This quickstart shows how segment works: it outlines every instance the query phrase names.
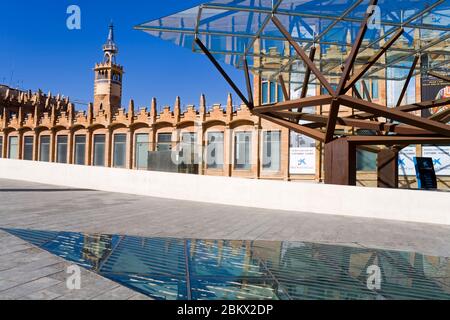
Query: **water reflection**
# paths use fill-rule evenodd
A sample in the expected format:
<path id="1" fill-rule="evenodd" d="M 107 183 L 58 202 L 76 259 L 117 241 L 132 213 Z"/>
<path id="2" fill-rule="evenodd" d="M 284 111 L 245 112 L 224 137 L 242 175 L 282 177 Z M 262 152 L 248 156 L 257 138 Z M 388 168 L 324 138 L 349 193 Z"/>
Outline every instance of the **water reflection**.
<path id="1" fill-rule="evenodd" d="M 196 300 L 229 299 L 450 299 L 450 258 L 424 255 L 417 253 L 374 249 L 357 246 L 344 246 L 297 242 L 207 240 L 164 238 L 151 238 L 111 235 L 93 235 L 78 233 L 7 229 L 6 231 L 57 255 L 81 265 L 128 287 L 157 299 L 192 299 Z M 381 290 L 370 290 L 367 286 L 367 268 L 372 265 L 378 266 L 381 271 Z"/>

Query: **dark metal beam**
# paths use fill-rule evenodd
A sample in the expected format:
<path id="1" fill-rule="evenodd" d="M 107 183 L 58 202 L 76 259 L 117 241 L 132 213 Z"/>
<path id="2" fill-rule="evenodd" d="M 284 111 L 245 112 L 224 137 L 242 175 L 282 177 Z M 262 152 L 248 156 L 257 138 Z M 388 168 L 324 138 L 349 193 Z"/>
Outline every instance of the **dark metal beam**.
<path id="1" fill-rule="evenodd" d="M 247 58 L 244 58 L 243 64 L 244 66 L 244 70 L 246 82 L 247 89 L 248 95 L 248 99 L 249 103 L 248 107 L 252 110 L 254 106 L 254 101 L 253 96 L 252 87 L 248 65 Z"/>
<path id="2" fill-rule="evenodd" d="M 306 127 L 301 125 L 297 123 L 294 123 L 284 119 L 278 117 L 278 116 L 268 113 L 270 114 L 258 114 L 258 116 L 264 119 L 284 127 L 296 132 L 307 136 L 311 138 L 319 141 L 324 142 L 325 137 L 324 133 L 318 130 Z"/>
<path id="3" fill-rule="evenodd" d="M 419 60 L 419 56 L 417 55 L 416 55 L 413 62 L 410 70 L 407 77 L 405 82 L 398 100 L 396 106 L 397 107 L 401 106 L 403 99 L 405 95 L 411 79 L 416 67 Z"/>
<path id="4" fill-rule="evenodd" d="M 428 71 L 428 74 L 434 77 L 445 81 L 450 82 L 450 77 L 445 75 L 440 74 L 433 71 Z"/>
<path id="5" fill-rule="evenodd" d="M 423 102 L 400 106 L 394 109 L 407 112 L 426 109 L 443 106 L 450 104 L 450 98 L 442 98 L 444 99 L 425 101 Z"/>
<path id="6" fill-rule="evenodd" d="M 375 146 L 367 146 L 361 145 L 356 148 L 359 149 L 373 153 L 378 154 L 381 150 L 381 149 Z"/>
<path id="7" fill-rule="evenodd" d="M 279 78 L 279 84 L 282 88 L 284 99 L 285 101 L 289 101 L 290 99 L 290 95 L 285 83 L 282 73 L 281 75 L 280 73 Z"/>
<path id="8" fill-rule="evenodd" d="M 406 105 L 401 106 L 396 108 L 392 108 L 389 110 L 395 110 L 399 111 L 408 112 L 419 110 L 427 109 L 431 108 L 444 106 L 450 104 L 450 98 L 442 98 L 444 99 L 425 101 L 423 102 Z M 371 113 L 360 113 L 355 115 L 356 116 L 361 119 L 367 119 L 372 118 L 375 116 Z"/>
<path id="9" fill-rule="evenodd" d="M 362 129 L 381 131 L 400 134 L 405 135 L 432 135 L 436 133 L 429 131 L 412 126 L 408 125 L 400 124 L 385 123 L 376 121 L 371 121 L 349 118 L 345 118 L 337 117 L 337 124 L 339 125 L 355 127 Z M 298 120 L 302 120 L 316 122 L 312 127 L 323 127 L 327 123 L 328 117 L 326 116 L 314 114 L 293 112 L 283 111 L 273 111 L 270 113 L 283 117 L 289 117 L 294 118 Z"/>
<path id="10" fill-rule="evenodd" d="M 361 46 L 363 39 L 368 27 L 368 19 L 372 16 L 373 12 L 367 12 L 363 21 L 360 28 L 354 44 L 344 66 L 344 69 L 338 86 L 335 94 L 335 98 L 332 102 L 330 106 L 329 117 L 326 129 L 325 143 L 329 143 L 333 140 L 336 124 L 337 117 L 339 113 L 340 105 L 339 101 L 336 97 L 345 94 L 345 87 L 347 83 L 351 70 L 353 69 L 356 58 Z M 368 8 L 369 10 L 373 6 L 377 5 L 378 0 L 371 0 L 370 4 Z"/>
<path id="11" fill-rule="evenodd" d="M 368 21 L 374 12 L 367 12 L 361 25 L 357 36 L 351 50 L 349 55 L 345 63 L 344 68 L 337 91 L 337 95 L 345 94 L 345 88 L 351 72 L 354 66 L 355 61 L 359 51 L 366 32 L 368 28 Z M 372 7 L 377 5 L 378 0 L 371 0 L 369 5 L 368 10 Z M 349 89 L 353 86 L 350 84 Z"/>
<path id="12" fill-rule="evenodd" d="M 307 66 L 308 66 L 315 75 L 320 82 L 327 90 L 331 94 L 335 93 L 333 89 L 330 84 L 319 70 L 315 65 L 309 58 L 304 51 L 292 37 L 290 33 L 284 27 L 279 19 L 274 15 L 272 17 L 272 21 L 284 36 L 288 42 L 292 45 L 294 49 Z"/>
<path id="13" fill-rule="evenodd" d="M 301 93 L 300 98 L 305 98 L 307 95 L 308 87 L 310 79 L 311 74 L 311 70 L 306 64 L 306 67 L 303 85 L 302 84 L 302 89 Z M 315 46 L 313 47 L 312 47 L 310 51 L 309 58 L 312 62 L 314 62 L 316 50 L 317 50 Z"/>
<path id="14" fill-rule="evenodd" d="M 404 30 L 403 28 L 398 31 L 395 34 L 388 42 L 386 42 L 376 54 L 370 58 L 368 62 L 364 65 L 357 71 L 355 73 L 350 79 L 347 84 L 344 91 L 347 92 L 359 79 L 363 77 L 366 72 L 376 63 L 379 59 L 396 41 L 402 34 L 403 34 Z"/>
<path id="15" fill-rule="evenodd" d="M 447 115 L 447 116 L 440 120 L 440 122 L 444 123 L 448 123 L 450 120 L 450 115 Z"/>
<path id="16" fill-rule="evenodd" d="M 432 120 L 446 123 L 447 122 L 442 120 L 445 120 L 450 114 L 450 107 L 449 109 L 443 110 L 429 117 L 428 119 Z"/>
<path id="17" fill-rule="evenodd" d="M 363 100 L 363 98 L 359 92 L 358 88 L 357 88 L 355 84 L 352 88 L 353 90 L 353 92 L 357 98 Z"/>
<path id="18" fill-rule="evenodd" d="M 450 33 L 446 33 L 446 34 L 439 38 L 425 45 L 418 49 L 417 49 L 410 53 L 405 55 L 399 55 L 399 57 L 392 60 L 387 63 L 383 66 L 379 68 L 377 68 L 369 72 L 368 75 L 370 75 L 374 74 L 391 66 L 395 65 L 404 60 L 407 59 L 412 56 L 416 55 L 420 55 L 426 52 L 427 52 L 428 49 L 438 45 L 443 42 L 450 38 Z"/>
<path id="19" fill-rule="evenodd" d="M 363 87 L 363 91 L 366 96 L 368 101 L 371 102 L 372 102 L 371 95 L 366 82 L 363 79 L 361 82 Z"/>
<path id="20" fill-rule="evenodd" d="M 450 144 L 450 138 L 446 137 L 422 137 L 392 136 L 351 136 L 347 137 L 347 142 L 359 145 L 394 145 L 401 144 L 399 145 L 422 144 Z"/>
<path id="21" fill-rule="evenodd" d="M 305 97 L 307 98 L 286 101 L 254 108 L 253 110 L 254 112 L 263 113 L 275 111 L 279 111 L 292 109 L 297 108 L 310 107 L 329 104 L 332 101 L 332 97 L 329 95 L 319 95 L 321 96 Z"/>
<path id="22" fill-rule="evenodd" d="M 402 21 L 399 26 L 399 28 L 407 27 L 407 28 L 411 27 L 411 23 L 414 21 L 419 19 L 432 10 L 437 6 L 446 1 L 444 0 L 439 0 L 434 3 L 425 7 L 424 10 L 421 11 L 410 17 L 405 21 Z M 383 39 L 384 39 L 391 34 L 397 31 L 395 28 L 391 28 L 378 38 L 369 43 L 367 47 L 372 47 Z"/>
<path id="23" fill-rule="evenodd" d="M 406 112 L 400 111 L 396 108 L 387 108 L 384 106 L 351 97 L 349 96 L 343 95 L 339 97 L 340 103 L 349 107 L 353 108 L 376 115 L 382 117 L 384 117 L 427 130 L 446 136 L 450 136 L 450 126 L 434 121 L 416 116 Z"/>
<path id="24" fill-rule="evenodd" d="M 253 106 L 251 106 L 248 100 L 245 96 L 236 85 L 217 61 L 212 55 L 206 47 L 199 38 L 195 38 L 195 41 L 199 47 L 209 59 L 220 73 L 241 99 L 245 105 L 250 108 L 251 110 Z"/>

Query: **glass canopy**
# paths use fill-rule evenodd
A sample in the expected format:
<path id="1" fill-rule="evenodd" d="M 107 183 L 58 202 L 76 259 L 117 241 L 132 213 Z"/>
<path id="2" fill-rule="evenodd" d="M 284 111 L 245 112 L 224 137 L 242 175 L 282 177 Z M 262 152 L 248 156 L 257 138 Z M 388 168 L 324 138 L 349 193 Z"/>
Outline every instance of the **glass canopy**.
<path id="1" fill-rule="evenodd" d="M 340 76 L 342 65 L 345 61 L 356 38 L 362 22 L 370 4 L 370 0 L 213 0 L 181 12 L 136 26 L 136 29 L 142 30 L 153 36 L 169 41 L 198 53 L 203 53 L 195 42 L 195 36 L 200 39 L 217 60 L 241 69 L 243 65 L 244 57 L 248 57 L 249 68 L 254 72 L 262 72 L 264 78 L 274 79 L 282 73 L 299 74 L 304 72 L 303 63 L 270 18 L 274 13 L 294 39 L 307 51 L 314 46 L 320 49 L 316 55 L 315 63 L 325 75 L 332 78 Z M 428 55 L 428 64 L 421 67 L 427 70 L 440 71 L 445 70 L 449 62 L 450 48 L 450 0 L 380 0 L 370 23 L 355 65 L 366 63 L 399 29 L 404 28 L 404 33 L 377 63 L 367 72 L 366 77 L 396 80 L 405 79 L 416 55 Z"/>

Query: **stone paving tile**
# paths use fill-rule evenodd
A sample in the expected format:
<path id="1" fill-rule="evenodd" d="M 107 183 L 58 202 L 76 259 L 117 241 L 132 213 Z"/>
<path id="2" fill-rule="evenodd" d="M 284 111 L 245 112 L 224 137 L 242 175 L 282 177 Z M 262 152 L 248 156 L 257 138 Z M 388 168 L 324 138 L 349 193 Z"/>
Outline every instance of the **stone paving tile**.
<path id="1" fill-rule="evenodd" d="M 0 282 L 0 292 L 6 290 L 7 290 L 18 285 L 19 283 L 14 281 L 3 279 L 1 279 Z"/>
<path id="2" fill-rule="evenodd" d="M 39 290 L 39 291 L 28 294 L 20 298 L 20 300 L 53 300 L 61 296 L 60 294 L 53 292 L 52 291 L 47 289 L 42 289 L 44 290 Z"/>
<path id="3" fill-rule="evenodd" d="M 13 268 L 9 269 L 0 273 L 0 279 L 13 281 L 20 282 L 28 282 L 33 281 L 45 276 L 50 275 L 57 272 L 62 269 L 62 263 L 57 263 L 59 264 L 55 264 L 37 269 L 36 270 L 32 269 L 27 270 L 19 269 L 21 267 Z"/>
<path id="4" fill-rule="evenodd" d="M 131 299 L 136 296 L 136 293 L 131 291 L 127 288 L 118 286 L 120 287 L 118 287 L 113 289 L 107 292 L 105 292 L 100 295 L 95 297 L 93 300 L 126 300 Z"/>
<path id="5" fill-rule="evenodd" d="M 35 280 L 24 283 L 9 289 L 5 290 L 0 293 L 2 299 L 10 300 L 15 299 L 20 299 L 20 298 L 41 290 L 43 290 L 56 284 L 60 282 L 52 278 L 46 277 L 42 277 Z"/>

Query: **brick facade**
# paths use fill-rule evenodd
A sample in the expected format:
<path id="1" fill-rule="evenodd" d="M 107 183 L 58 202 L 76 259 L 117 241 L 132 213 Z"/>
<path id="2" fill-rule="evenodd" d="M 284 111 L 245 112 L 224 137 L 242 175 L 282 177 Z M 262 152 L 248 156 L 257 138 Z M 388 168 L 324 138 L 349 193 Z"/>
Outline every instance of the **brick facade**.
<path id="1" fill-rule="evenodd" d="M 0 157 L 6 158 L 11 157 L 36 161 L 62 162 L 70 164 L 78 164 L 137 169 L 137 136 L 146 135 L 147 150 L 151 152 L 158 150 L 160 134 L 170 134 L 170 148 L 175 149 L 182 139 L 183 133 L 189 133 L 195 136 L 199 159 L 198 174 L 210 175 L 288 180 L 308 180 L 321 182 L 323 175 L 323 145 L 316 142 L 316 173 L 312 175 L 289 175 L 289 157 L 290 135 L 289 130 L 252 115 L 245 105 L 234 106 L 231 94 L 227 97 L 226 107 L 216 103 L 209 108 L 206 103 L 206 97 L 202 95 L 198 106 L 188 105 L 183 108 L 179 96 L 172 107 L 164 106 L 158 113 L 157 100 L 153 98 L 149 107 L 135 108 L 134 101 L 130 101 L 127 110 L 121 106 L 123 67 L 115 64 L 115 56 L 118 50 L 113 41 L 112 28 L 108 40 L 104 48 L 105 57 L 103 62 L 95 65 L 94 102 L 88 105 L 87 111 L 76 111 L 73 103 L 67 98 L 45 94 L 40 91 L 34 93 L 16 90 L 0 85 Z M 279 153 L 278 168 L 265 168 L 262 160 L 265 153 L 264 136 L 267 131 L 279 132 Z M 223 166 L 212 168 L 207 163 L 208 133 L 220 133 L 223 137 Z M 249 148 L 250 164 L 244 168 L 237 167 L 235 161 L 237 149 L 236 142 L 237 136 L 243 132 L 250 133 Z M 254 73 L 254 100 L 257 105 L 262 104 L 262 91 L 261 87 L 264 75 Z M 376 186 L 376 172 L 358 172 L 358 185 Z M 123 140 L 125 153 L 120 163 L 115 163 L 115 143 L 119 138 Z M 385 81 L 379 81 L 379 95 L 373 101 L 385 105 L 387 97 Z M 416 187 L 415 177 L 400 177 L 400 186 L 405 187 Z M 80 146 L 85 150 L 80 153 L 84 159 L 77 158 L 76 141 L 81 138 L 85 142 Z M 103 151 L 104 157 L 96 158 L 94 142 L 99 141 L 98 146 Z M 440 177 L 440 187 L 447 188 L 450 177 Z M 420 100 L 420 77 L 416 76 L 416 94 Z M 328 112 L 328 106 L 316 107 L 316 113 L 324 114 Z M 341 115 L 349 114 L 348 108 L 342 108 Z M 63 148 L 65 155 L 61 155 L 57 148 Z M 266 61 L 255 61 L 256 66 Z M 321 94 L 318 86 L 315 94 Z M 417 146 L 419 156 L 422 148 Z M 289 82 L 288 76 L 284 81 Z"/>

